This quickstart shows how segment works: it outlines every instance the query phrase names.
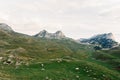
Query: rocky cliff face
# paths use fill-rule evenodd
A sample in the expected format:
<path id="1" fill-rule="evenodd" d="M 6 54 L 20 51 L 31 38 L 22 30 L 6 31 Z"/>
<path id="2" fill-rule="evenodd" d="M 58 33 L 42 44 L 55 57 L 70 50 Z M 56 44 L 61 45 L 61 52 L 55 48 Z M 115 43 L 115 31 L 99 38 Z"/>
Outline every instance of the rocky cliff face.
<path id="1" fill-rule="evenodd" d="M 65 35 L 60 31 L 58 31 L 54 33 L 49 33 L 45 30 L 42 31 L 35 35 L 35 37 L 38 37 L 51 39 L 60 39 L 65 38 Z"/>
<path id="2" fill-rule="evenodd" d="M 82 43 L 87 43 L 101 46 L 103 48 L 112 48 L 117 46 L 118 44 L 115 40 L 115 39 L 112 33 L 107 33 L 103 34 L 100 34 L 92 37 L 88 39 L 83 39 L 79 41 Z"/>
<path id="3" fill-rule="evenodd" d="M 8 31 L 9 32 L 13 31 L 11 27 L 6 24 L 2 23 L 0 23 L 0 30 Z"/>

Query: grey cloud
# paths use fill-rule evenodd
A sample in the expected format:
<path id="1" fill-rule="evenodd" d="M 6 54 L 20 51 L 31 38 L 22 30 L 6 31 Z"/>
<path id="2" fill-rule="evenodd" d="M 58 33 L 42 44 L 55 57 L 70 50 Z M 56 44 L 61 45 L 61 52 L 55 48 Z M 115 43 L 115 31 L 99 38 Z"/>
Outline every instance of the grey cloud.
<path id="1" fill-rule="evenodd" d="M 119 20 L 120 22 L 120 0 L 0 0 L 0 12 L 1 10 L 0 17 L 0 21 L 6 23 L 7 23 L 13 27 L 16 30 L 20 32 L 22 32 L 33 35 L 43 29 L 46 29 L 50 31 L 50 32 L 55 31 L 60 29 L 61 30 L 65 32 L 65 34 L 69 36 L 74 38 L 87 37 L 91 36 L 92 34 L 108 32 L 113 32 L 116 36 L 117 34 L 117 40 L 120 40 L 118 36 L 118 35 L 120 31 L 119 27 L 120 25 Z"/>

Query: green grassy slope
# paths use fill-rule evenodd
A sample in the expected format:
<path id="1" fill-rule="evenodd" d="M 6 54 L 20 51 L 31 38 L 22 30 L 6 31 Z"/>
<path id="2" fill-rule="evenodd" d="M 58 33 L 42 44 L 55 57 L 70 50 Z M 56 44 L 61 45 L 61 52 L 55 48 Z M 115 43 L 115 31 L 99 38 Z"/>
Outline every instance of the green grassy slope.
<path id="1" fill-rule="evenodd" d="M 120 78 L 120 73 L 117 71 L 111 68 L 110 64 L 104 65 L 107 63 L 104 63 L 101 59 L 101 56 L 98 62 L 98 57 L 100 57 L 94 53 L 98 53 L 93 50 L 93 46 L 89 45 L 85 45 L 79 44 L 71 40 L 67 39 L 58 40 L 52 39 L 54 40 L 39 38 L 37 38 L 26 35 L 21 34 L 17 33 L 10 33 L 2 31 L 0 31 L 1 35 L 0 33 L 0 80 L 46 80 L 119 80 Z M 115 57 L 116 58 L 117 56 L 111 54 L 109 57 L 110 59 Z M 99 51 L 98 52 L 102 54 L 107 52 Z M 108 56 L 109 55 L 105 54 L 106 55 Z"/>
<path id="2" fill-rule="evenodd" d="M 110 68 L 119 72 L 120 72 L 120 48 L 119 47 L 114 49 L 109 50 L 105 50 L 97 51 L 93 53 L 92 53 L 94 58 L 97 60 L 100 60 L 98 61 L 103 62 L 103 64 L 105 64 L 109 66 Z"/>

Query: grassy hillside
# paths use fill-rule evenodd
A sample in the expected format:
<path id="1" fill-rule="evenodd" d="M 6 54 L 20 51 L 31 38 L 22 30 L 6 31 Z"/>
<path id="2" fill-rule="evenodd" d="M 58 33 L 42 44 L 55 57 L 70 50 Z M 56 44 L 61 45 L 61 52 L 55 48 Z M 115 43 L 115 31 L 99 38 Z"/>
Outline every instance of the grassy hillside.
<path id="1" fill-rule="evenodd" d="M 117 71 L 120 72 L 120 48 L 118 48 L 120 47 L 109 50 L 105 50 L 97 51 L 93 53 L 93 57 L 97 60 L 98 60 L 110 66 L 111 68 L 112 69 Z"/>
<path id="2" fill-rule="evenodd" d="M 112 51 L 108 52 L 104 51 L 94 51 L 93 46 L 91 45 L 87 45 L 79 44 L 73 41 L 74 40 L 66 39 L 59 40 L 51 39 L 40 38 L 32 37 L 27 35 L 16 33 L 11 33 L 3 31 L 0 31 L 0 80 L 118 80 L 120 79 L 120 75 L 119 71 L 112 69 L 110 64 L 107 61 L 107 64 L 104 62 L 103 61 L 100 54 L 105 54 L 106 57 L 105 58 L 109 60 L 114 59 L 112 58 L 119 59 L 119 57 L 111 53 L 113 53 Z M 111 54 L 106 54 L 106 53 L 110 53 Z"/>

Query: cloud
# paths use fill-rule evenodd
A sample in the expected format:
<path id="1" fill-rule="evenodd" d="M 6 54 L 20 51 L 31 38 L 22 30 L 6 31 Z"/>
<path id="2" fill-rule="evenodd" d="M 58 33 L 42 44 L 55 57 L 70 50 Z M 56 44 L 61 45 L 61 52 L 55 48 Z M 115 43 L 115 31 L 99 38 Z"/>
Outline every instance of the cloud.
<path id="1" fill-rule="evenodd" d="M 119 25 L 120 27 L 120 5 L 120 0 L 0 0 L 0 12 L 1 10 L 0 17 L 0 22 L 3 22 L 8 24 L 14 28 L 14 30 L 21 32 L 22 32 L 33 35 L 43 29 L 46 29 L 51 32 L 54 31 L 59 30 L 59 29 L 65 32 L 65 34 L 69 36 L 70 37 L 76 38 L 85 37 L 83 36 L 88 37 L 97 33 L 113 32 L 116 35 L 120 34 L 119 31 L 120 33 Z M 119 39 L 118 35 L 117 38 L 118 39 Z"/>

